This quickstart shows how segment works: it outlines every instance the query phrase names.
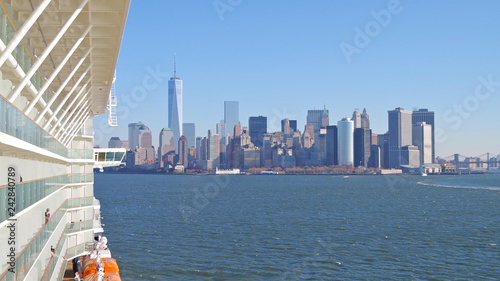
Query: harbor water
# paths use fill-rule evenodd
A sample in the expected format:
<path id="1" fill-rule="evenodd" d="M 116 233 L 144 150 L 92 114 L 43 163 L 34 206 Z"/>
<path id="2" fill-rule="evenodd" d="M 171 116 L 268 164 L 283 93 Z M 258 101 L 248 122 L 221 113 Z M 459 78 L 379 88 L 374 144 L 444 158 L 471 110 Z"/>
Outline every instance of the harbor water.
<path id="1" fill-rule="evenodd" d="M 298 176 L 284 175 L 250 176 L 143 175 L 100 173 L 95 175 L 95 195 L 101 202 L 102 221 L 113 257 L 117 260 L 123 280 L 405 280 L 453 279 L 472 280 L 496 280 L 500 274 L 500 175 L 421 176 Z"/>

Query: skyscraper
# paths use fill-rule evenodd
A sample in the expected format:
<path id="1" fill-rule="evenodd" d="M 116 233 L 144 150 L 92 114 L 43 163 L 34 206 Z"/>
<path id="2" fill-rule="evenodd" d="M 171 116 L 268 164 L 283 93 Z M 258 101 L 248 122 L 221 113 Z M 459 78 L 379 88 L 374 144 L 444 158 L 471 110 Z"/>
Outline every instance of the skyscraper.
<path id="1" fill-rule="evenodd" d="M 412 135 L 412 141 L 413 145 L 417 146 L 419 150 L 420 154 L 420 164 L 425 164 L 432 163 L 432 126 L 424 122 L 420 122 L 413 126 Z"/>
<path id="2" fill-rule="evenodd" d="M 109 141 L 108 142 L 108 148 L 121 148 L 122 146 L 122 142 L 119 137 L 111 137 Z"/>
<path id="3" fill-rule="evenodd" d="M 281 120 L 281 132 L 286 135 L 287 135 L 291 134 L 290 125 L 290 121 L 287 117 L 286 119 Z"/>
<path id="4" fill-rule="evenodd" d="M 251 140 L 252 143 L 256 146 L 261 147 L 263 144 L 263 137 L 266 132 L 267 134 L 267 117 L 261 116 L 257 116 L 259 117 L 250 117 L 249 120 L 249 133 Z"/>
<path id="5" fill-rule="evenodd" d="M 212 163 L 207 165 L 207 169 L 211 170 L 212 169 L 219 168 L 220 166 L 220 139 L 218 134 L 213 134 L 215 133 L 211 130 L 208 131 L 207 146 L 207 161 L 209 161 Z"/>
<path id="6" fill-rule="evenodd" d="M 327 128 L 325 127 L 329 125 L 329 112 L 326 108 L 326 107 L 322 110 L 308 110 L 307 119 L 307 124 L 312 124 L 314 128 L 314 134 L 319 134 L 319 132 L 321 128 Z"/>
<path id="7" fill-rule="evenodd" d="M 159 136 L 158 158 L 158 160 L 161 168 L 165 167 L 165 165 L 164 159 L 165 161 L 165 156 L 169 153 L 175 153 L 174 136 L 172 130 L 168 128 L 163 128 L 160 133 Z"/>
<path id="8" fill-rule="evenodd" d="M 145 125 L 141 122 L 137 122 L 139 123 L 129 123 L 128 128 L 129 147 L 131 150 L 135 150 L 139 145 L 139 136 L 138 132 L 141 127 Z"/>
<path id="9" fill-rule="evenodd" d="M 304 148 L 308 148 L 312 147 L 315 141 L 314 129 L 314 125 L 309 123 L 305 125 L 305 127 L 304 132 L 302 136 L 302 143 Z"/>
<path id="10" fill-rule="evenodd" d="M 198 162 L 202 167 L 207 165 L 205 164 L 204 166 L 202 162 L 207 160 L 207 137 L 202 137 L 204 138 L 200 138 L 200 141 L 199 152 L 197 152 Z"/>
<path id="11" fill-rule="evenodd" d="M 412 145 L 412 111 L 407 111 L 402 108 L 397 108 L 388 112 L 389 141 L 388 143 L 389 155 L 389 168 L 399 168 L 404 162 L 402 159 L 402 148 L 405 146 Z"/>
<path id="12" fill-rule="evenodd" d="M 139 145 L 137 145 L 141 148 L 151 148 L 152 146 L 152 136 L 151 132 L 148 127 L 144 125 L 139 130 Z"/>
<path id="13" fill-rule="evenodd" d="M 230 134 L 232 136 L 234 136 L 234 127 L 239 124 L 239 102 L 237 101 L 224 101 L 224 122 L 226 125 L 227 130 L 226 132 Z"/>
<path id="14" fill-rule="evenodd" d="M 371 147 L 372 143 L 371 136 L 372 134 L 370 129 L 360 128 L 356 128 L 354 131 L 354 166 L 359 166 L 368 167 L 368 164 L 371 152 Z"/>
<path id="15" fill-rule="evenodd" d="M 338 165 L 338 133 L 337 126 L 333 125 L 329 126 L 327 126 L 326 145 L 327 146 L 326 151 L 326 165 Z"/>
<path id="16" fill-rule="evenodd" d="M 431 125 L 431 136 L 432 156 L 432 163 L 436 162 L 435 161 L 435 129 L 434 116 L 434 112 L 427 109 L 417 109 L 419 110 L 414 110 L 412 114 L 412 125 L 416 125 L 420 122 L 424 122 L 429 125 Z"/>
<path id="17" fill-rule="evenodd" d="M 233 131 L 233 137 L 235 137 L 241 135 L 241 126 L 239 121 L 238 124 L 234 126 Z"/>
<path id="18" fill-rule="evenodd" d="M 221 140 L 226 136 L 227 131 L 227 127 L 225 123 L 221 122 L 216 124 L 216 134 L 218 134 L 219 135 Z"/>
<path id="19" fill-rule="evenodd" d="M 187 168 L 188 166 L 188 142 L 187 138 L 183 135 L 179 138 L 178 143 L 179 155 L 179 159 L 177 164 L 180 165 L 184 166 L 184 168 Z"/>
<path id="20" fill-rule="evenodd" d="M 194 147 L 195 145 L 196 138 L 195 135 L 195 123 L 183 123 L 183 127 L 182 131 L 188 142 L 188 148 L 190 147 Z"/>
<path id="21" fill-rule="evenodd" d="M 286 135 L 291 135 L 295 132 L 297 131 L 297 120 L 290 120 L 287 118 L 281 120 L 281 132 L 285 134 Z"/>
<path id="22" fill-rule="evenodd" d="M 152 145 L 152 133 L 146 125 L 142 125 L 138 130 L 138 145 L 136 157 L 136 164 L 143 163 L 152 164 L 155 160 L 156 156 L 155 154 L 155 150 Z"/>
<path id="23" fill-rule="evenodd" d="M 376 168 L 380 168 L 382 167 L 381 160 L 382 159 L 381 146 L 379 145 L 373 145 L 371 146 L 370 157 L 368 167 Z"/>
<path id="24" fill-rule="evenodd" d="M 353 113 L 352 120 L 354 124 L 354 129 L 359 128 L 361 128 L 361 115 L 358 109 L 354 109 L 356 110 Z"/>
<path id="25" fill-rule="evenodd" d="M 401 148 L 401 156 L 402 154 L 401 161 L 401 165 L 406 165 L 412 167 L 419 167 L 421 163 L 420 158 L 420 153 L 418 147 L 413 145 L 408 145 Z"/>
<path id="26" fill-rule="evenodd" d="M 290 127 L 291 133 L 296 132 L 297 130 L 297 120 L 289 120 Z"/>
<path id="27" fill-rule="evenodd" d="M 228 131 L 225 123 L 222 122 L 225 120 L 221 120 L 221 123 L 217 123 L 216 126 L 216 132 L 219 136 L 220 148 L 220 158 L 219 160 L 221 165 L 219 167 L 223 168 L 227 167 L 225 165 L 227 161 L 227 149 L 229 142 L 229 140 L 230 136 L 228 136 L 229 132 Z"/>
<path id="28" fill-rule="evenodd" d="M 340 121 L 338 121 L 338 159 L 339 157 L 338 164 L 341 165 L 354 165 L 354 143 L 353 139 L 354 127 L 354 122 L 348 118 L 344 118 Z"/>
<path id="29" fill-rule="evenodd" d="M 197 160 L 201 160 L 200 156 L 201 156 L 200 152 L 201 148 L 202 137 L 196 137 L 196 158 Z"/>
<path id="30" fill-rule="evenodd" d="M 370 129 L 370 122 L 368 113 L 367 112 L 365 107 L 361 116 L 361 128 L 368 129 Z"/>
<path id="31" fill-rule="evenodd" d="M 168 126 L 172 131 L 174 135 L 174 139 L 178 140 L 183 133 L 182 131 L 183 115 L 183 81 L 176 76 L 176 63 L 174 58 L 174 77 L 171 77 L 168 83 Z M 174 146 L 175 144 L 177 150 L 178 141 L 174 141 Z"/>

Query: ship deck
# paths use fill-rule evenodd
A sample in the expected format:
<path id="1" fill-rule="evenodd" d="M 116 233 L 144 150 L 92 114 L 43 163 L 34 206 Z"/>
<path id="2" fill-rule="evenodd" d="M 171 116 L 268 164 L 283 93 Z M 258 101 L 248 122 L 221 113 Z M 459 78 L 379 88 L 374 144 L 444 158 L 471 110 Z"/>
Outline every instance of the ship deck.
<path id="1" fill-rule="evenodd" d="M 73 272 L 72 260 L 70 260 L 66 263 L 66 267 L 63 278 L 63 281 L 74 281 L 75 275 L 74 270 Z"/>

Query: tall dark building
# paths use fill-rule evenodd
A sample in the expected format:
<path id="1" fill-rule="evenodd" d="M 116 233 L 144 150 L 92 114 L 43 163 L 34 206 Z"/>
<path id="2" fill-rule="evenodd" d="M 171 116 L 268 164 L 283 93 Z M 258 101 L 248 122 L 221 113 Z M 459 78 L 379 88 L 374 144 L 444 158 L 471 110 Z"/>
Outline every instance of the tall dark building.
<path id="1" fill-rule="evenodd" d="M 266 132 L 267 134 L 267 117 L 261 116 L 257 116 L 259 117 L 250 117 L 249 120 L 249 133 L 251 140 L 252 143 L 256 146 L 261 147 L 263 144 L 263 137 Z"/>
<path id="2" fill-rule="evenodd" d="M 382 166 L 382 161 L 381 163 L 382 158 L 381 147 L 380 145 L 372 145 L 371 147 L 369 163 L 368 162 L 368 167 L 375 168 L 381 168 Z"/>
<path id="3" fill-rule="evenodd" d="M 297 130 L 297 120 L 289 120 L 290 124 L 290 128 L 292 132 L 296 132 Z"/>
<path id="4" fill-rule="evenodd" d="M 389 168 L 389 135 L 388 131 L 385 135 L 384 133 L 383 145 L 381 145 L 381 156 L 382 154 L 381 162 L 381 166 L 386 169 Z"/>
<path id="5" fill-rule="evenodd" d="M 181 165 L 185 167 L 183 168 L 187 168 L 188 166 L 188 142 L 187 138 L 183 135 L 179 138 L 178 142 L 179 158 L 177 165 Z"/>
<path id="6" fill-rule="evenodd" d="M 412 126 L 418 125 L 419 122 L 424 122 L 432 126 L 431 130 L 432 130 L 431 134 L 432 142 L 432 162 L 435 163 L 435 133 L 434 116 L 434 112 L 427 109 L 417 109 L 419 110 L 414 110 L 412 113 Z"/>
<path id="7" fill-rule="evenodd" d="M 354 129 L 354 166 L 359 166 L 368 167 L 368 163 L 370 158 L 372 141 L 371 138 L 371 134 L 372 134 L 370 129 L 360 128 L 356 128 L 358 129 Z"/>
<path id="8" fill-rule="evenodd" d="M 326 140 L 326 164 L 329 165 L 338 165 L 338 131 L 337 126 L 333 125 L 331 126 L 327 126 L 326 131 L 327 129 Z"/>

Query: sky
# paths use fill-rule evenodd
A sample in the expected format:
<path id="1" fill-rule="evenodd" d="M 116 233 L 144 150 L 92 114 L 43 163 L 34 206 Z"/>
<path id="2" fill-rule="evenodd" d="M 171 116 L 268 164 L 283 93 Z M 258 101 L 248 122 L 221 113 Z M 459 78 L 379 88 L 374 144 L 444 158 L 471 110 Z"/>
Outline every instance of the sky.
<path id="1" fill-rule="evenodd" d="M 94 118 L 95 144 L 105 148 L 110 137 L 117 136 L 126 141 L 128 137 L 128 124 L 141 121 L 149 127 L 153 135 L 153 145 L 157 148 L 159 131 L 167 125 L 167 82 L 173 74 L 174 54 L 177 58 L 177 76 L 183 80 L 183 118 L 185 123 L 196 123 L 196 136 L 204 136 L 223 119 L 224 100 L 239 100 L 241 125 L 246 127 L 250 116 L 267 116 L 269 132 L 280 130 L 280 120 L 286 118 L 298 120 L 298 127 L 302 132 L 306 121 L 307 110 L 327 108 L 330 114 L 330 125 L 345 117 L 351 117 L 354 109 L 367 110 L 373 132 L 383 134 L 388 130 L 387 111 L 399 107 L 409 110 L 427 108 L 435 112 L 437 156 L 446 157 L 456 153 L 467 156 L 478 156 L 488 152 L 500 155 L 500 123 L 497 118 L 500 102 L 500 18 L 500 1 L 365 0 L 361 1 L 319 0 L 315 1 L 213 0 L 200 1 L 136 0 L 131 3 L 117 65 L 118 127 L 110 128 L 105 125 L 107 116 L 103 115 Z"/>

